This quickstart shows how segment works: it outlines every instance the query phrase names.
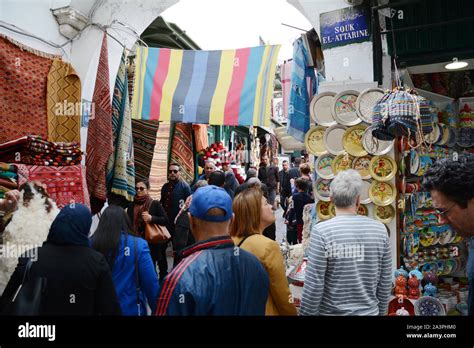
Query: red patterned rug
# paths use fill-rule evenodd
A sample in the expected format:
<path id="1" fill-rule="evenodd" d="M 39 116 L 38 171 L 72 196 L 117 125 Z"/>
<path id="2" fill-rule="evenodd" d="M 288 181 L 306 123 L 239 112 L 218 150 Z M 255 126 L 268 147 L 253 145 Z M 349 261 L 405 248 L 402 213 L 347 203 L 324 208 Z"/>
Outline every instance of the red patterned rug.
<path id="1" fill-rule="evenodd" d="M 89 197 L 85 177 L 85 171 L 83 166 L 79 165 L 75 166 L 56 167 L 50 166 L 26 166 L 28 170 L 29 181 L 39 181 L 47 185 L 47 191 L 50 196 L 56 203 L 59 208 L 61 208 L 73 202 L 83 204 L 90 207 Z"/>
<path id="2" fill-rule="evenodd" d="M 190 185 L 194 180 L 194 157 L 192 137 L 193 130 L 191 124 L 176 123 L 172 140 L 172 144 L 170 160 L 170 164 L 174 162 L 180 165 L 181 169 L 181 178 Z"/>
<path id="3" fill-rule="evenodd" d="M 101 209 L 106 200 L 106 166 L 109 158 L 113 151 L 112 111 L 110 95 L 109 78 L 108 53 L 107 46 L 107 35 L 104 33 L 101 49 L 93 99 L 95 106 L 95 116 L 89 122 L 86 152 L 86 168 L 87 186 L 93 203 L 92 212 L 94 214 L 98 213 Z"/>
<path id="4" fill-rule="evenodd" d="M 35 134 L 40 135 L 46 138 L 48 134 L 48 124 L 46 106 L 47 77 L 53 61 L 51 59 L 29 52 L 30 48 L 17 46 L 5 38 L 0 36 L 0 144 L 23 136 L 29 134 Z"/>

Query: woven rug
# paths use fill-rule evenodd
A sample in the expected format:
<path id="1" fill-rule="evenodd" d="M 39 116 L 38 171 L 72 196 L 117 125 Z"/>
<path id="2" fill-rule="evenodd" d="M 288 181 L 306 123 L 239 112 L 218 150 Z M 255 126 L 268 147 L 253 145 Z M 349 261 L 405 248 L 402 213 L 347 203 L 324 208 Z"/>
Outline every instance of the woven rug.
<path id="1" fill-rule="evenodd" d="M 73 68 L 70 64 L 59 59 L 55 59 L 52 64 L 47 79 L 47 95 L 48 140 L 55 142 L 80 142 L 80 130 L 81 112 L 80 108 L 81 94 L 81 82 L 79 77 Z"/>
<path id="2" fill-rule="evenodd" d="M 157 135 L 159 125 L 159 121 L 150 121 L 132 120 L 132 129 L 134 149 L 135 170 L 136 180 L 144 179 L 148 179 L 150 175 L 151 167 Z"/>
<path id="3" fill-rule="evenodd" d="M 53 61 L 30 52 L 23 46 L 17 46 L 5 38 L 0 36 L 0 144 L 23 136 L 31 133 L 47 137 L 48 131 L 46 108 L 46 96 L 47 76 Z"/>
<path id="4" fill-rule="evenodd" d="M 47 191 L 50 196 L 56 203 L 59 208 L 61 208 L 73 202 L 83 204 L 90 207 L 89 197 L 84 172 L 84 167 L 80 165 L 75 166 L 56 167 L 48 166 L 26 166 L 28 169 L 29 181 L 39 181 L 47 185 Z"/>
<path id="5" fill-rule="evenodd" d="M 110 156 L 107 168 L 107 184 L 111 191 L 126 198 L 129 201 L 133 201 L 135 194 L 135 174 L 132 132 L 132 128 L 128 95 L 128 79 L 126 71 L 126 53 L 124 50 L 121 60 L 115 83 L 113 100 L 112 101 L 112 122 L 114 142 L 114 154 Z"/>
<path id="6" fill-rule="evenodd" d="M 167 182 L 167 175 L 170 144 L 170 125 L 166 123 L 160 123 L 156 139 L 156 144 L 154 148 L 154 152 L 153 159 L 151 165 L 151 169 L 149 177 L 150 185 L 150 196 L 155 199 L 161 199 L 161 189 L 163 185 Z"/>
<path id="7" fill-rule="evenodd" d="M 171 152 L 170 159 L 170 163 L 176 163 L 180 165 L 181 169 L 181 178 L 190 185 L 194 180 L 194 157 L 192 137 L 192 124 L 176 123 L 172 140 Z"/>
<path id="8" fill-rule="evenodd" d="M 107 35 L 104 33 L 101 49 L 97 74 L 93 97 L 93 102 L 95 105 L 95 115 L 89 122 L 87 144 L 86 152 L 87 184 L 90 195 L 96 199 L 93 202 L 92 213 L 95 214 L 99 212 L 106 200 L 106 166 L 109 158 L 113 151 L 112 116 L 112 110 L 110 97 L 109 80 L 108 52 L 107 47 Z"/>
<path id="9" fill-rule="evenodd" d="M 193 127 L 196 150 L 196 152 L 200 152 L 201 150 L 205 149 L 209 146 L 208 139 L 208 135 L 207 130 L 208 126 L 205 124 L 193 124 L 192 127 Z"/>

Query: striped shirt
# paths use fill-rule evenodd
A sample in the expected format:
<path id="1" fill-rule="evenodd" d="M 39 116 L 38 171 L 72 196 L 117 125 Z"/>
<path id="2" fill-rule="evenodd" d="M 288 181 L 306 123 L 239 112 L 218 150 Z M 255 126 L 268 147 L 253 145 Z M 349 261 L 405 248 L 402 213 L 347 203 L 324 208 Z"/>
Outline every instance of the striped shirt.
<path id="1" fill-rule="evenodd" d="M 300 315 L 385 315 L 388 309 L 388 304 L 391 291 L 391 250 L 387 231 L 383 224 L 367 217 L 358 215 L 340 215 L 332 219 L 315 225 L 312 230 L 300 311 Z"/>

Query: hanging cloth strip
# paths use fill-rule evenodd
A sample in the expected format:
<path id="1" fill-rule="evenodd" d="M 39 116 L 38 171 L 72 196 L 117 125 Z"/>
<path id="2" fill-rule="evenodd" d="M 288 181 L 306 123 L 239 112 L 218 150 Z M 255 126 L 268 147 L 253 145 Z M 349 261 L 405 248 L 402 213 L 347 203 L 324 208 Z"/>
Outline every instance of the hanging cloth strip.
<path id="1" fill-rule="evenodd" d="M 86 175 L 88 188 L 91 198 L 92 213 L 95 214 L 101 210 L 106 200 L 106 166 L 109 158 L 113 152 L 112 113 L 112 109 L 110 97 L 109 80 L 108 52 L 107 47 L 107 35 L 104 33 L 100 54 L 96 80 L 93 97 L 93 102 L 95 105 L 95 115 L 89 122 L 86 155 L 86 166 L 87 170 Z"/>
<path id="2" fill-rule="evenodd" d="M 59 59 L 54 59 L 47 77 L 47 95 L 48 140 L 55 142 L 80 142 L 80 133 L 81 111 L 80 105 L 81 97 L 81 83 L 78 75 L 70 64 Z"/>
<path id="3" fill-rule="evenodd" d="M 107 168 L 107 184 L 110 191 L 123 197 L 132 202 L 135 195 L 135 172 L 132 133 L 132 127 L 129 103 L 128 94 L 128 77 L 126 71 L 126 51 L 124 50 L 122 56 L 115 83 L 112 105 L 112 120 L 114 143 L 114 154 L 110 156 Z"/>
<path id="4" fill-rule="evenodd" d="M 161 188 L 167 181 L 168 160 L 170 155 L 169 150 L 170 149 L 171 129 L 170 125 L 165 123 L 160 123 L 157 134 L 155 147 L 154 148 L 154 153 L 149 176 L 150 184 L 150 196 L 156 199 L 161 199 Z"/>

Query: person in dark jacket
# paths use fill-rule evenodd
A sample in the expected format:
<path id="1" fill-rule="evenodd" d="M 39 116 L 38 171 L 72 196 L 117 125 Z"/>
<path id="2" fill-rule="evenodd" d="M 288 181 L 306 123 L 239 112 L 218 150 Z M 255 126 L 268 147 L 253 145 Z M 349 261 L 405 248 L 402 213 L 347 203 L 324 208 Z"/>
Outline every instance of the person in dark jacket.
<path id="1" fill-rule="evenodd" d="M 135 188 L 137 193 L 133 204 L 129 206 L 127 213 L 132 224 L 134 233 L 140 237 L 145 238 L 145 228 L 147 223 L 151 223 L 164 226 L 169 226 L 169 221 L 167 215 L 159 200 L 153 200 L 149 195 L 150 184 L 148 180 L 144 179 L 138 181 Z M 153 244 L 149 243 L 149 248 L 155 271 L 157 262 L 158 263 L 160 275 L 160 279 L 164 279 L 167 273 L 168 267 L 166 257 L 164 255 L 164 262 L 162 254 L 167 249 L 161 244 Z"/>
<path id="2" fill-rule="evenodd" d="M 63 208 L 52 223 L 47 239 L 41 247 L 29 252 L 28 255 L 36 255 L 37 260 L 32 264 L 30 271 L 30 279 L 37 277 L 45 277 L 47 283 L 39 315 L 120 315 L 121 311 L 108 265 L 106 260 L 102 254 L 90 248 L 88 236 L 92 222 L 91 212 L 88 208 L 78 203 L 74 203 Z M 3 293 L 1 301 L 2 308 L 11 300 L 22 282 L 28 259 L 22 256 Z"/>
<path id="3" fill-rule="evenodd" d="M 303 178 L 298 178 L 295 182 L 296 187 L 298 191 L 297 193 L 293 194 L 292 198 L 293 204 L 293 209 L 288 217 L 288 221 L 292 221 L 296 220 L 297 232 L 297 238 L 299 244 L 302 240 L 302 234 L 304 222 L 303 219 L 303 209 L 306 204 L 314 203 L 314 201 L 307 192 L 308 187 L 309 183 L 307 179 Z"/>
<path id="4" fill-rule="evenodd" d="M 93 248 L 103 254 L 107 261 L 111 270 L 113 280 L 123 315 L 147 315 L 147 305 L 151 307 L 152 314 L 156 309 L 156 302 L 159 290 L 158 278 L 156 273 L 156 269 L 152 260 L 147 242 L 133 233 L 130 221 L 124 210 L 118 206 L 110 205 L 102 214 L 98 227 L 91 239 Z M 136 292 L 138 287 L 140 291 Z"/>
<path id="5" fill-rule="evenodd" d="M 190 186 L 181 179 L 180 166 L 177 164 L 173 163 L 169 165 L 168 176 L 168 182 L 164 184 L 161 190 L 161 203 L 167 214 L 169 221 L 168 228 L 173 239 L 175 229 L 174 221 L 179 212 L 185 204 L 187 198 L 192 194 Z M 163 280 L 167 273 L 168 269 L 166 255 L 166 250 L 168 243 L 162 243 L 160 246 L 160 260 L 159 264 L 160 272 L 160 280 Z"/>
<path id="6" fill-rule="evenodd" d="M 290 196 L 291 198 L 291 185 L 290 181 L 288 165 L 288 160 L 283 160 L 282 165 L 283 169 L 279 171 L 280 185 L 280 203 L 283 210 L 283 214 L 285 214 L 287 210 L 288 204 L 287 200 Z"/>
<path id="7" fill-rule="evenodd" d="M 278 185 L 280 180 L 279 177 L 278 167 L 273 165 L 269 165 L 269 161 L 268 156 L 264 155 L 261 160 L 261 166 L 258 172 L 258 177 L 261 182 L 267 186 L 268 190 L 268 202 L 275 208 L 275 200 L 278 189 Z"/>
<path id="8" fill-rule="evenodd" d="M 234 198 L 236 189 L 239 185 L 239 184 L 232 169 L 230 167 L 230 162 L 229 162 L 224 161 L 222 165 L 222 168 L 225 175 L 225 180 L 224 189 L 228 192 L 232 199 Z"/>
<path id="9" fill-rule="evenodd" d="M 165 280 L 159 297 L 156 314 L 160 316 L 167 315 L 264 315 L 269 286 L 269 279 L 267 273 L 258 259 L 247 251 L 236 248 L 228 233 L 230 224 L 233 218 L 231 198 L 224 189 L 209 185 L 199 189 L 193 196 L 188 215 L 190 220 L 191 230 L 197 243 L 183 250 L 184 258 Z"/>

